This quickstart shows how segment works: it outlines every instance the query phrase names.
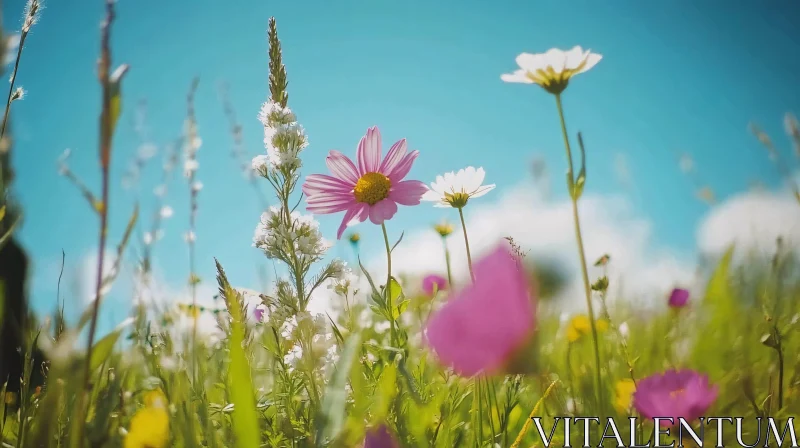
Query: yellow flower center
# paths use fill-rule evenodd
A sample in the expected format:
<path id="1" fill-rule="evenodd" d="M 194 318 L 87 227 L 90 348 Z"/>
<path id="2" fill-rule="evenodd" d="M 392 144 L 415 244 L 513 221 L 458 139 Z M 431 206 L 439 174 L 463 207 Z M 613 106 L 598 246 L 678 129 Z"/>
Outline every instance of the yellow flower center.
<path id="1" fill-rule="evenodd" d="M 391 182 L 389 178 L 380 173 L 375 172 L 371 172 L 363 175 L 357 182 L 354 188 L 354 194 L 357 202 L 365 203 L 372 205 L 388 197 L 391 186 Z"/>
<path id="2" fill-rule="evenodd" d="M 469 199 L 469 194 L 462 191 L 463 192 L 445 193 L 445 201 L 455 208 L 463 208 L 467 203 Z"/>

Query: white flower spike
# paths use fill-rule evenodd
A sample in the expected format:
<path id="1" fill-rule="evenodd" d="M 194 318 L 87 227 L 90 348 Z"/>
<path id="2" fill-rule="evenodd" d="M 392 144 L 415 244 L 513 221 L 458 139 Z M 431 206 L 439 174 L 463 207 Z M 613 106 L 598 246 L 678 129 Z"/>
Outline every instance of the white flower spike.
<path id="1" fill-rule="evenodd" d="M 457 172 L 450 172 L 443 175 L 437 176 L 436 181 L 431 184 L 431 189 L 423 195 L 422 200 L 435 202 L 434 207 L 444 207 L 463 208 L 467 203 L 469 199 L 479 197 L 484 195 L 495 188 L 495 184 L 487 185 L 482 185 L 485 177 L 485 172 L 483 168 L 475 168 L 470 166 Z"/>
<path id="2" fill-rule="evenodd" d="M 516 59 L 516 63 L 520 68 L 512 73 L 500 75 L 502 81 L 512 83 L 537 84 L 550 93 L 558 95 L 566 88 L 571 77 L 587 71 L 592 68 L 602 59 L 602 55 L 596 54 L 588 50 L 584 51 L 580 46 L 574 46 L 569 52 L 554 48 L 549 50 L 545 53 L 539 54 L 521 53 Z"/>

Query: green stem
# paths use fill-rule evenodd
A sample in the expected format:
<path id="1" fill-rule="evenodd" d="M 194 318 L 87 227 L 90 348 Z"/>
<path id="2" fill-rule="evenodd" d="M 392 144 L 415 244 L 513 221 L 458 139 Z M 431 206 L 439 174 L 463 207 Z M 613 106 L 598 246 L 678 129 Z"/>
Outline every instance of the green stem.
<path id="1" fill-rule="evenodd" d="M 392 302 L 391 286 L 392 274 L 391 276 L 392 269 L 391 248 L 385 223 L 381 224 L 387 255 L 387 267 L 386 296 L 386 301 L 388 309 L 388 313 L 390 324 L 390 328 L 392 344 L 394 347 L 396 344 L 396 331 L 394 319 L 394 305 Z"/>
<path id="2" fill-rule="evenodd" d="M 460 218 L 464 235 L 467 256 L 469 269 L 472 281 L 475 282 L 475 276 L 473 270 L 471 255 L 468 238 L 463 212 L 463 208 L 458 208 Z"/>
<path id="3" fill-rule="evenodd" d="M 483 441 L 483 402 L 482 398 L 480 377 L 476 377 L 474 381 L 474 392 L 476 395 L 478 407 L 478 411 L 476 415 L 478 430 L 476 437 L 476 447 L 482 447 Z"/>
<path id="4" fill-rule="evenodd" d="M 448 280 L 448 286 L 451 290 L 453 287 L 453 285 L 451 269 L 450 254 L 449 250 L 447 246 L 446 239 L 444 236 L 442 239 L 445 254 L 445 258 L 447 270 Z"/>
<path id="5" fill-rule="evenodd" d="M 578 209 L 578 198 L 573 194 L 574 174 L 571 149 L 564 116 L 562 103 L 560 95 L 558 93 L 555 97 L 568 161 L 569 191 L 571 199 L 576 238 L 581 265 L 581 269 L 585 292 L 587 307 L 591 326 L 596 369 L 597 400 L 601 416 L 601 422 L 605 415 L 605 404 L 602 398 L 602 381 L 600 368 L 601 364 L 598 338 L 591 295 L 591 287 L 588 274 L 588 270 L 583 242 Z"/>

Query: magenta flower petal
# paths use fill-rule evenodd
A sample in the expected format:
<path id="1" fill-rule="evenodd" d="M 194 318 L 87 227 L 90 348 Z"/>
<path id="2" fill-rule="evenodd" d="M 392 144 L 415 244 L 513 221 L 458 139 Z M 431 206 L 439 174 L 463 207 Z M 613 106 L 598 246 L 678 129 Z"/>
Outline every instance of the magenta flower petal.
<path id="1" fill-rule="evenodd" d="M 420 204 L 422 196 L 428 191 L 428 187 L 423 182 L 412 180 L 399 182 L 390 189 L 389 199 L 390 199 L 402 205 L 411 206 Z"/>
<path id="2" fill-rule="evenodd" d="M 350 159 L 340 152 L 332 149 L 326 159 L 326 164 L 333 175 L 338 178 L 345 181 L 350 185 L 355 185 L 359 178 L 358 170 Z"/>
<path id="3" fill-rule="evenodd" d="M 391 219 L 398 210 L 397 204 L 391 199 L 387 198 L 377 203 L 370 208 L 369 213 L 370 221 L 377 225 L 382 224 L 386 220 Z"/>
<path id="4" fill-rule="evenodd" d="M 358 146 L 357 153 L 357 157 L 359 173 L 362 177 L 365 173 L 378 172 L 381 161 L 381 136 L 380 132 L 376 126 L 368 129 L 367 133 L 361 140 Z"/>
<path id="5" fill-rule="evenodd" d="M 422 285 L 423 292 L 429 296 L 434 294 L 434 290 L 439 291 L 447 290 L 448 286 L 447 280 L 443 277 L 435 274 L 427 275 L 423 280 Z"/>
<path id="6" fill-rule="evenodd" d="M 707 376 L 691 370 L 669 370 L 661 374 L 656 374 L 640 380 L 637 384 L 637 389 L 633 396 L 633 404 L 637 411 L 647 418 L 652 419 L 656 417 L 665 418 L 672 418 L 676 425 L 681 417 L 688 421 L 695 421 L 704 415 L 717 398 L 718 392 L 718 386 L 710 384 Z M 666 425 L 670 425 L 667 420 Z"/>
<path id="7" fill-rule="evenodd" d="M 414 150 L 404 156 L 402 160 L 397 164 L 391 172 L 387 172 L 383 173 L 394 183 L 400 181 L 409 173 L 413 163 L 419 154 L 419 151 Z"/>
<path id="8" fill-rule="evenodd" d="M 668 303 L 670 307 L 676 308 L 680 308 L 686 306 L 688 302 L 690 294 L 688 290 L 679 288 L 675 288 L 671 293 Z"/>
<path id="9" fill-rule="evenodd" d="M 399 448 L 399 444 L 386 425 L 381 425 L 367 431 L 364 443 L 364 448 Z"/>
<path id="10" fill-rule="evenodd" d="M 307 176 L 306 181 L 303 185 L 302 188 L 303 193 L 309 196 L 322 193 L 341 192 L 343 193 L 352 192 L 354 184 L 350 184 L 340 179 L 331 176 L 318 174 L 312 174 Z"/>
<path id="11" fill-rule="evenodd" d="M 261 323 L 264 319 L 265 311 L 263 308 L 256 308 L 253 313 L 255 318 L 257 322 Z"/>
<path id="12" fill-rule="evenodd" d="M 518 264 L 518 260 L 504 243 L 474 265 L 476 278 L 475 282 L 456 294 L 446 305 L 432 316 L 426 328 L 426 339 L 443 364 L 453 368 L 458 373 L 465 376 L 473 376 L 479 373 L 491 373 L 500 369 L 517 349 L 527 341 L 535 327 L 535 311 L 526 278 Z"/>
<path id="13" fill-rule="evenodd" d="M 395 143 L 390 149 L 380 166 L 379 171 L 385 174 L 392 173 L 395 168 L 399 165 L 405 156 L 407 151 L 407 142 L 405 138 Z"/>

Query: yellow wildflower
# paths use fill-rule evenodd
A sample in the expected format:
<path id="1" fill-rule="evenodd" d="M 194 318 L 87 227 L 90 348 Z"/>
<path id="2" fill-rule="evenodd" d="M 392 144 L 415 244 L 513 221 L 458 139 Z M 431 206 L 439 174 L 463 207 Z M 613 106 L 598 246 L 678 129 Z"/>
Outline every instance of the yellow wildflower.
<path id="1" fill-rule="evenodd" d="M 632 403 L 633 395 L 636 389 L 634 381 L 630 379 L 623 379 L 625 380 L 618 381 L 615 387 L 615 393 L 614 408 L 621 414 L 627 414 L 629 411 Z"/>
<path id="2" fill-rule="evenodd" d="M 125 437 L 124 448 L 165 448 L 169 442 L 169 417 L 166 399 L 161 391 L 153 391 L 146 394 L 144 398 L 145 407 L 136 412 L 131 421 L 127 436 Z"/>
<path id="3" fill-rule="evenodd" d="M 178 309 L 189 317 L 195 318 L 195 319 L 199 317 L 201 311 L 200 307 L 195 306 L 192 304 L 186 304 L 180 303 L 182 304 L 178 304 Z"/>
<path id="4" fill-rule="evenodd" d="M 360 235 L 357 233 L 352 233 L 349 238 L 350 243 L 356 245 L 360 240 Z"/>
<path id="5" fill-rule="evenodd" d="M 146 393 L 143 400 L 146 407 L 154 407 L 167 408 L 167 400 L 165 396 L 161 390 L 155 390 Z"/>
<path id="6" fill-rule="evenodd" d="M 570 342 L 575 342 L 585 335 L 591 334 L 591 324 L 589 318 L 585 315 L 578 315 L 571 320 L 567 328 L 567 337 Z M 596 328 L 599 333 L 605 332 L 608 328 L 608 322 L 604 319 L 598 319 L 596 322 Z"/>
<path id="7" fill-rule="evenodd" d="M 443 238 L 449 236 L 454 230 L 452 225 L 445 221 L 442 222 L 434 226 L 435 231 Z"/>

